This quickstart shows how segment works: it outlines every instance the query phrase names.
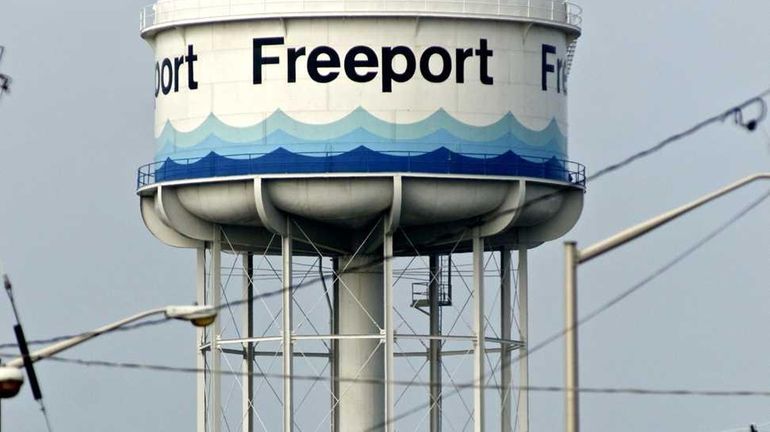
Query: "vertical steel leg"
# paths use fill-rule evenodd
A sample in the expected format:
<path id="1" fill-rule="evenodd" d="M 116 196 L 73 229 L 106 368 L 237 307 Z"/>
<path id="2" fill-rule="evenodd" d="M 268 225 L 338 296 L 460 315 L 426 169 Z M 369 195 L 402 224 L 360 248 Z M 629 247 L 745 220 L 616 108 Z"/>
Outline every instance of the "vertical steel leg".
<path id="1" fill-rule="evenodd" d="M 511 314 L 511 255 L 510 250 L 506 247 L 502 247 L 500 251 L 500 267 L 501 272 L 500 277 L 501 284 L 500 287 L 501 311 L 500 324 L 500 337 L 505 340 L 510 340 L 512 331 Z M 501 347 L 501 383 L 502 387 L 501 398 L 501 432 L 512 432 L 512 423 L 511 408 L 512 404 L 511 389 L 512 378 L 511 371 L 511 344 L 503 343 Z"/>
<path id="2" fill-rule="evenodd" d="M 395 391 L 394 352 L 395 342 L 394 335 L 393 290 L 393 235 L 387 229 L 387 223 L 384 234 L 383 251 L 383 276 L 384 292 L 383 311 L 385 338 L 384 337 L 385 387 L 385 432 L 391 432 L 396 430 L 393 420 L 395 416 Z"/>
<path id="3" fill-rule="evenodd" d="M 474 230 L 473 239 L 473 255 L 472 259 L 473 279 L 473 306 L 474 310 L 473 325 L 476 338 L 473 357 L 474 361 L 474 432 L 485 432 L 484 422 L 485 416 L 484 396 L 485 374 L 485 339 L 484 316 L 484 267 L 483 263 L 484 249 L 484 240 L 480 235 L 480 231 L 478 228 Z"/>
<path id="4" fill-rule="evenodd" d="M 283 289 L 283 307 L 282 311 L 283 317 L 282 333 L 283 367 L 283 432 L 292 432 L 294 424 L 293 419 L 293 361 L 292 332 L 293 327 L 292 270 L 292 249 L 291 226 L 290 220 L 287 217 L 286 230 L 285 236 L 282 237 L 282 267 Z"/>
<path id="5" fill-rule="evenodd" d="M 520 246 L 518 253 L 518 285 L 519 299 L 518 303 L 519 311 L 519 320 L 520 338 L 524 345 L 520 348 L 519 373 L 518 412 L 518 417 L 517 432 L 529 432 L 529 411 L 528 409 L 529 401 L 528 345 L 528 252 L 525 246 Z"/>
<path id="6" fill-rule="evenodd" d="M 430 401 L 430 432 L 441 432 L 441 401 L 442 379 L 441 352 L 441 340 L 431 339 L 429 347 Z M 429 283 L 428 292 L 429 296 L 430 336 L 436 336 L 441 334 L 440 308 L 439 259 L 438 255 L 431 255 L 429 259 Z"/>
<path id="7" fill-rule="evenodd" d="M 332 397 L 330 402 L 332 406 L 333 413 L 332 417 L 331 432 L 341 432 L 340 425 L 340 412 L 337 401 L 340 397 L 339 366 L 339 340 L 334 338 L 331 342 L 331 381 Z M 333 297 L 332 320 L 331 334 L 339 334 L 339 308 L 340 300 L 339 261 L 338 257 L 332 257 L 333 279 L 332 291 Z"/>
<path id="8" fill-rule="evenodd" d="M 200 348 L 207 342 L 207 333 L 208 329 L 204 327 L 196 327 L 197 352 L 196 353 L 196 366 L 198 370 L 196 374 L 196 428 L 197 432 L 206 432 L 206 419 L 207 415 L 206 402 L 206 383 L 207 377 L 205 372 L 206 364 L 206 351 Z M 196 249 L 196 273 L 195 277 L 196 287 L 196 300 L 199 305 L 203 305 L 207 304 L 206 287 L 206 246 Z"/>
<path id="9" fill-rule="evenodd" d="M 210 432 L 220 432 L 221 424 L 221 356 L 219 344 L 220 328 L 220 320 L 218 317 L 215 322 L 210 326 L 211 362 L 211 394 L 209 407 L 210 417 Z M 211 293 L 211 303 L 214 307 L 219 308 L 220 304 L 222 286 L 221 283 L 221 236 L 220 227 L 215 225 L 211 249 L 211 283 L 210 287 Z"/>
<path id="10" fill-rule="evenodd" d="M 242 408 L 243 412 L 242 417 L 243 421 L 242 428 L 243 432 L 254 432 L 254 411 L 253 407 L 254 385 L 253 373 L 254 367 L 254 346 L 252 342 L 247 342 L 243 344 L 244 353 L 242 366 L 243 380 Z M 254 337 L 253 321 L 253 285 L 252 281 L 253 269 L 253 256 L 251 252 L 242 253 L 242 262 L 244 271 L 243 286 L 243 297 L 244 303 L 243 311 L 242 336 L 249 338 Z"/>

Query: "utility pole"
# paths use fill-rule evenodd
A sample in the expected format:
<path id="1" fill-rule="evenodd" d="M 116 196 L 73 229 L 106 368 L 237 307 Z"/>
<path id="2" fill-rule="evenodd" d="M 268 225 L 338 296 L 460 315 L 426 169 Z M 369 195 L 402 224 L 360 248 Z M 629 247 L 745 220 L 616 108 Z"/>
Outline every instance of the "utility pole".
<path id="1" fill-rule="evenodd" d="M 585 248 L 578 249 L 576 242 L 564 242 L 565 260 L 564 288 L 565 300 L 565 327 L 564 331 L 565 345 L 565 432 L 579 432 L 578 335 L 577 286 L 578 266 L 630 242 L 694 210 L 710 202 L 745 186 L 761 180 L 770 180 L 770 171 L 751 175 L 705 195 L 691 202 L 656 216 L 636 225 L 621 231 L 603 240 Z M 750 432 L 757 432 L 755 426 L 751 425 Z"/>

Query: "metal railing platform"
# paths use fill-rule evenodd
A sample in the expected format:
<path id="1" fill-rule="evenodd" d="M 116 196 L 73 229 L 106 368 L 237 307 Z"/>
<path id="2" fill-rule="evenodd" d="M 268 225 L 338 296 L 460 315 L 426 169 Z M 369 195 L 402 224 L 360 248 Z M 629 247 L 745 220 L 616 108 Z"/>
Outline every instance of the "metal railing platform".
<path id="1" fill-rule="evenodd" d="M 142 34 L 151 34 L 167 27 L 214 22 L 267 18 L 338 16 L 428 16 L 489 19 L 538 22 L 554 25 L 578 33 L 582 22 L 582 9 L 575 4 L 561 0 L 341 0 L 221 0 L 202 5 L 200 0 L 161 0 L 140 10 L 140 30 Z"/>
<path id="2" fill-rule="evenodd" d="M 520 155 L 509 152 L 500 154 L 459 153 L 442 150 L 426 153 L 399 151 L 377 152 L 361 149 L 350 152 L 306 152 L 292 153 L 284 150 L 265 153 L 222 155 L 210 153 L 206 157 L 171 159 L 153 162 L 142 166 L 137 171 L 137 189 L 160 182 L 249 175 L 290 174 L 347 173 L 390 173 L 397 172 L 431 174 L 446 174 L 502 176 L 539 178 L 573 184 L 579 187 L 585 187 L 586 173 L 585 166 L 579 163 L 562 159 Z"/>

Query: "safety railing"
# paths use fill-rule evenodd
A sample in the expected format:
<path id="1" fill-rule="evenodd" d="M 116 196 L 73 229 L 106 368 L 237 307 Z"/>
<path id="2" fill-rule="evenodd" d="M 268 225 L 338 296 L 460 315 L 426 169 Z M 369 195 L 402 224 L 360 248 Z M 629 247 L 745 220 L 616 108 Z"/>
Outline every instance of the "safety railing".
<path id="1" fill-rule="evenodd" d="M 269 153 L 228 155 L 222 156 L 212 153 L 204 157 L 175 159 L 168 159 L 147 164 L 140 167 L 137 173 L 137 189 L 160 182 L 246 175 L 274 174 L 359 173 L 398 172 L 434 174 L 451 174 L 513 176 L 539 178 L 569 183 L 583 187 L 586 179 L 585 168 L 582 164 L 566 160 L 536 156 L 523 156 L 508 152 L 500 155 L 471 153 L 458 153 L 446 151 L 425 152 L 391 151 L 377 152 L 371 151 L 353 152 L 310 152 L 294 153 L 281 150 Z"/>
<path id="2" fill-rule="evenodd" d="M 212 0 L 201 6 L 201 0 L 160 0 L 156 3 L 146 6 L 140 12 L 140 30 L 143 32 L 157 26 L 221 20 L 232 20 L 263 17 L 332 15 L 406 15 L 410 14 L 425 15 L 459 15 L 498 18 L 539 20 L 579 28 L 582 22 L 582 9 L 575 4 L 561 0 Z"/>

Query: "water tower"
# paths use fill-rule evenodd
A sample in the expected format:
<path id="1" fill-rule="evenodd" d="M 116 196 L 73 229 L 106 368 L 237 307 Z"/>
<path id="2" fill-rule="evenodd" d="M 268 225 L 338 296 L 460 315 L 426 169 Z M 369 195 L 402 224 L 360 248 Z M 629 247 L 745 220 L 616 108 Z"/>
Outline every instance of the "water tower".
<path id="1" fill-rule="evenodd" d="M 395 430 L 404 412 L 423 410 L 418 429 L 440 431 L 451 411 L 446 366 L 454 358 L 468 358 L 466 382 L 471 383 L 466 426 L 476 430 L 528 430 L 526 394 L 511 396 L 512 361 L 527 348 L 527 250 L 564 235 L 576 222 L 582 210 L 585 178 L 583 166 L 567 160 L 567 79 L 580 27 L 579 8 L 559 0 L 160 0 L 141 11 L 141 35 L 155 51 L 155 161 L 138 169 L 138 191 L 144 223 L 166 245 L 197 250 L 198 302 L 228 306 L 214 326 L 198 334 L 198 406 L 198 430 L 329 430 L 336 431 Z M 274 290 L 256 268 L 257 259 L 266 259 L 279 283 Z M 321 307 L 302 307 L 298 300 L 314 282 Z M 399 364 L 412 358 L 425 362 L 416 374 L 401 378 Z M 393 273 L 398 261 L 425 260 L 425 270 Z M 410 377 L 423 396 L 405 396 L 410 406 L 397 406 Z M 244 278 L 238 298 L 224 289 L 234 273 Z M 485 267 L 499 252 L 497 283 L 491 285 Z M 442 325 L 451 312 L 467 323 L 466 330 Z M 458 277 L 467 283 L 466 307 L 459 311 Z M 527 360 L 519 364 L 518 385 L 527 385 Z M 512 281 L 511 250 L 518 250 L 516 278 Z M 240 399 L 241 413 L 228 417 L 233 399 Z M 393 288 L 411 277 L 411 291 Z M 235 362 L 237 374 L 217 374 Z M 254 331 L 258 320 L 269 321 L 265 331 Z M 419 332 L 412 316 L 426 316 Z M 490 312 L 491 298 L 499 299 L 499 311 Z M 271 375 L 266 360 L 276 363 L 278 374 Z M 255 379 L 267 380 L 265 386 L 255 389 Z M 512 333 L 515 308 L 519 332 Z M 237 390 L 222 389 L 227 378 Z M 272 300 L 278 312 L 264 312 Z M 486 390 L 492 374 L 498 385 Z M 518 415 L 512 412 L 513 399 L 517 399 Z M 317 379 L 305 377 L 312 368 Z"/>

